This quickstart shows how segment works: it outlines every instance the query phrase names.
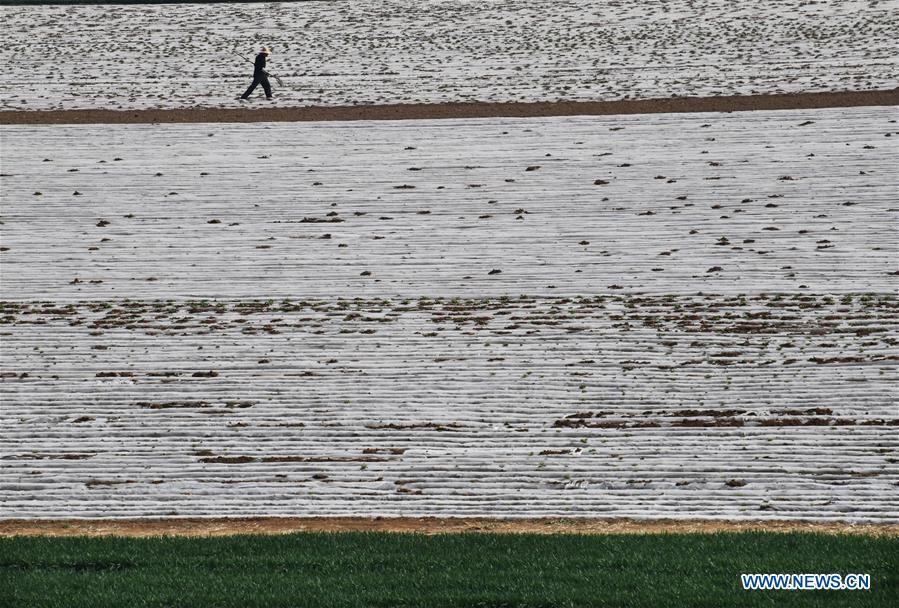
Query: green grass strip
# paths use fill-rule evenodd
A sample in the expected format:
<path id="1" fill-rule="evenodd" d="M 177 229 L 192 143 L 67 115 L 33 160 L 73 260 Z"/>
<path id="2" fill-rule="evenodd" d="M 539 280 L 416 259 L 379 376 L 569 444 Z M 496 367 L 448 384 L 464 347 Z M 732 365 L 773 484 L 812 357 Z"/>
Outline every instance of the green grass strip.
<path id="1" fill-rule="evenodd" d="M 389 533 L 304 533 L 276 536 L 238 536 L 209 538 L 21 537 L 0 539 L 0 606 L 59 607 L 259 607 L 316 606 L 329 607 L 434 606 L 532 607 L 599 606 L 632 607 L 803 606 L 899 606 L 899 538 L 797 533 L 749 533 L 581 536 L 550 535 L 454 534 L 433 536 Z M 740 573 L 870 573 L 872 589 L 868 591 L 742 591 Z"/>

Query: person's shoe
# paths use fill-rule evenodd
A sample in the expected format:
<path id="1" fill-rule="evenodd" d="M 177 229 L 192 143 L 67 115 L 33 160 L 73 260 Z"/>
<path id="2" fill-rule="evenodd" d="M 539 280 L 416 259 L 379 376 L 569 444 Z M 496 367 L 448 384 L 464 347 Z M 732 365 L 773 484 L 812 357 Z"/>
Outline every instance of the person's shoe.
<path id="1" fill-rule="evenodd" d="M 268 100 L 271 101 L 273 100 L 273 97 L 271 96 L 269 96 L 265 98 Z"/>

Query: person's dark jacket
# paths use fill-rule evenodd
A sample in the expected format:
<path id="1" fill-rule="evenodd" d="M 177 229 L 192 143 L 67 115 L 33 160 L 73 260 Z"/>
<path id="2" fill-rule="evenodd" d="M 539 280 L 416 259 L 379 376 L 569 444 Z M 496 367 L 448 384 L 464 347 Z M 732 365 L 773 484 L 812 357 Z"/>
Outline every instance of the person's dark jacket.
<path id="1" fill-rule="evenodd" d="M 258 53 L 255 59 L 254 66 L 254 77 L 266 76 L 266 74 L 264 69 L 266 65 L 266 55 L 263 53 Z"/>

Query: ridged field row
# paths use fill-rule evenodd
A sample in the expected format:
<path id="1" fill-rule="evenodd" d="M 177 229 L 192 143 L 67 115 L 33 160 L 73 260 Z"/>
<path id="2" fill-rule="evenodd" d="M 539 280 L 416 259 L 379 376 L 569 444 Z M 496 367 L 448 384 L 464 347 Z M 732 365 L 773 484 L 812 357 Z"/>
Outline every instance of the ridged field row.
<path id="1" fill-rule="evenodd" d="M 193 298 L 576 295 L 611 292 L 638 293 L 864 292 L 890 290 L 896 283 L 899 114 L 893 107 L 712 114 L 381 122 L 3 127 L 2 296 L 9 300 L 49 299 L 59 301 L 116 298 Z"/>
<path id="2" fill-rule="evenodd" d="M 3 304 L 0 310 L 3 409 L 0 436 L 0 512 L 6 517 L 133 517 L 255 515 L 578 516 L 897 521 L 896 379 L 899 300 L 893 295 L 810 295 L 744 296 L 602 296 L 567 298 L 153 301 Z"/>

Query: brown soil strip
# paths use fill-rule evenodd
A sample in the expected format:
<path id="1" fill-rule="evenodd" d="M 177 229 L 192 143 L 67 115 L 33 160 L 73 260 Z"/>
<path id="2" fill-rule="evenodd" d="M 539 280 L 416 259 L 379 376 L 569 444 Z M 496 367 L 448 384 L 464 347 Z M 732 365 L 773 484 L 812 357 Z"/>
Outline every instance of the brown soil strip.
<path id="1" fill-rule="evenodd" d="M 204 108 L 125 110 L 0 111 L 0 124 L 108 124 L 131 123 L 213 123 L 380 120 L 507 117 L 532 117 L 586 115 L 608 115 L 658 113 L 715 112 L 869 106 L 899 106 L 899 88 L 885 91 L 836 92 L 676 98 L 612 101 L 506 103 L 475 102 L 465 103 L 371 105 L 327 107 L 259 107 L 264 101 L 247 102 L 247 108 Z"/>
<path id="2" fill-rule="evenodd" d="M 217 536 L 243 534 L 283 534 L 297 532 L 332 532 L 365 531 L 435 534 L 471 532 L 488 533 L 589 534 L 635 534 L 736 532 L 755 531 L 784 532 L 812 532 L 830 534 L 850 534 L 876 536 L 899 536 L 899 524 L 854 525 L 839 523 L 818 523 L 787 521 L 743 522 L 692 520 L 572 519 L 415 518 L 373 518 L 351 517 L 295 518 L 268 517 L 264 518 L 183 518 L 111 520 L 0 520 L 0 537 L 19 536 L 118 536 L 141 537 L 166 535 L 183 536 Z"/>

